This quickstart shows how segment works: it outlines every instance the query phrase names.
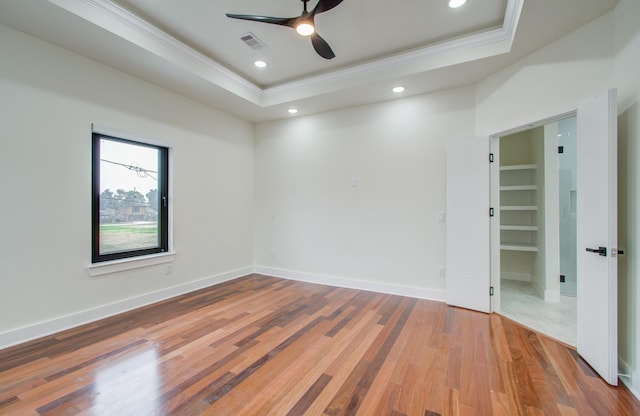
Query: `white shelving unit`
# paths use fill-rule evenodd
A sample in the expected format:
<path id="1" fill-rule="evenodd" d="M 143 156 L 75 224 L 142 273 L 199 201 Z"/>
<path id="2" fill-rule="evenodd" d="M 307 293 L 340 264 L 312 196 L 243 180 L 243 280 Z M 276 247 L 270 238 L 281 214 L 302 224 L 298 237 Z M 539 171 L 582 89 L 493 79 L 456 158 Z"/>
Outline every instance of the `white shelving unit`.
<path id="1" fill-rule="evenodd" d="M 513 205 L 503 205 L 505 206 L 501 206 L 501 211 L 537 211 L 538 207 L 534 205 L 517 205 L 519 206 Z"/>
<path id="2" fill-rule="evenodd" d="M 533 170 L 537 169 L 537 165 L 535 164 L 528 164 L 524 165 L 504 165 L 500 166 L 500 171 L 512 171 L 517 170 L 515 171 L 529 170 Z"/>
<path id="3" fill-rule="evenodd" d="M 502 243 L 501 246 L 501 250 L 515 251 L 530 252 L 538 252 L 538 247 L 534 245 L 518 244 Z"/>
<path id="4" fill-rule="evenodd" d="M 512 231 L 538 231 L 538 227 L 536 226 L 522 225 L 501 225 L 499 230 Z"/>
<path id="5" fill-rule="evenodd" d="M 501 233 L 501 250 L 528 252 L 538 252 L 537 237 L 538 227 L 536 223 L 538 206 L 536 194 L 538 190 L 536 183 L 536 171 L 537 167 L 534 163 L 524 165 L 506 165 L 500 166 L 500 179 L 501 223 L 500 227 Z"/>
<path id="6" fill-rule="evenodd" d="M 500 187 L 500 191 L 527 191 L 531 190 L 532 191 L 536 191 L 537 189 L 537 185 L 518 185 L 514 186 L 502 186 Z"/>

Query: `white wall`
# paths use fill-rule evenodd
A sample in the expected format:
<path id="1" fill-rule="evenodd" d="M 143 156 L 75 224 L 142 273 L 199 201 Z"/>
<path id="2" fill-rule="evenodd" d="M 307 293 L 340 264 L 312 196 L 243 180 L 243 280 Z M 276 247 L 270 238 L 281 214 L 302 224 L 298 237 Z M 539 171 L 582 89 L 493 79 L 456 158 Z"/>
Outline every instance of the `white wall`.
<path id="1" fill-rule="evenodd" d="M 389 291 L 444 300 L 445 279 L 436 277 L 436 268 L 445 264 L 444 240 L 445 224 L 437 222 L 437 212 L 445 209 L 445 140 L 473 137 L 473 88 L 463 88 L 445 92 L 294 119 L 261 124 L 256 127 L 256 177 L 255 258 L 260 270 L 272 274 Z M 352 187 L 352 178 L 357 179 L 357 187 Z"/>
<path id="2" fill-rule="evenodd" d="M 618 88 L 619 106 L 618 132 L 619 142 L 618 154 L 619 158 L 619 245 L 626 250 L 626 254 L 619 258 L 619 312 L 620 326 L 619 335 L 620 371 L 631 375 L 625 380 L 640 398 L 640 223 L 638 217 L 640 210 L 640 172 L 637 167 L 640 163 L 640 26 L 638 22 L 640 15 L 640 3 L 636 0 L 621 0 L 615 11 L 615 61 L 614 74 L 615 84 Z"/>
<path id="3" fill-rule="evenodd" d="M 486 136 L 502 132 L 509 129 L 523 126 L 530 122 L 568 111 L 575 110 L 578 103 L 586 98 L 598 95 L 613 85 L 613 15 L 609 13 L 532 54 L 477 84 L 476 89 L 476 133 L 480 136 Z"/>
<path id="4" fill-rule="evenodd" d="M 188 289 L 250 272 L 253 264 L 253 242 L 254 146 L 253 125 L 202 105 L 6 27 L 0 27 L 0 233 L 0 347 L 70 325 Z M 165 275 L 164 267 L 158 266 L 92 278 L 86 270 L 90 261 L 91 123 L 97 123 L 159 140 L 173 147 L 174 248 L 177 254 L 171 275 Z"/>

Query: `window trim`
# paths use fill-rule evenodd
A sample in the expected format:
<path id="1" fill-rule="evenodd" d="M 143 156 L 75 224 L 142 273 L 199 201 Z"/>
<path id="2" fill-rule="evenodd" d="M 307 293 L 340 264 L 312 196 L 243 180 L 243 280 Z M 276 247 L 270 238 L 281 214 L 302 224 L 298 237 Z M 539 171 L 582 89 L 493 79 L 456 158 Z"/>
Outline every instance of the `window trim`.
<path id="1" fill-rule="evenodd" d="M 158 254 L 135 257 L 131 257 L 118 260 L 108 261 L 90 264 L 87 268 L 88 271 L 91 276 L 98 276 L 147 267 L 171 263 L 174 261 L 177 253 L 173 252 L 166 252 Z M 169 274 L 171 269 L 167 269 L 164 274 Z"/>
<path id="2" fill-rule="evenodd" d="M 146 257 L 154 257 L 158 255 L 171 253 L 170 240 L 170 211 L 169 186 L 170 174 L 169 147 L 136 137 L 132 135 L 120 133 L 104 133 L 92 127 L 92 176 L 91 241 L 91 265 L 98 265 L 108 262 L 112 264 L 123 261 L 140 259 Z M 159 245 L 155 247 L 104 254 L 100 254 L 99 250 L 100 214 L 100 142 L 102 138 L 119 142 L 145 146 L 157 149 L 159 153 L 158 194 L 160 204 L 158 214 Z M 131 266 L 124 269 L 139 267 L 135 265 Z"/>

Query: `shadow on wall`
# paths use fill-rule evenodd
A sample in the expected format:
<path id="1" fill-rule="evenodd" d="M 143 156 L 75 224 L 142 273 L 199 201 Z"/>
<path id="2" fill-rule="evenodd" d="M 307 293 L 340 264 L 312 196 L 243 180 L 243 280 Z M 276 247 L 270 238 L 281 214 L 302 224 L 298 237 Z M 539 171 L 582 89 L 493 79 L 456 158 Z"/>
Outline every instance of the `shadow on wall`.
<path id="1" fill-rule="evenodd" d="M 227 120 L 235 118 L 230 115 L 198 103 L 173 92 L 70 51 L 60 48 L 6 27 L 0 27 L 0 49 L 3 59 L 2 76 L 34 87 L 39 90 L 48 91 L 59 97 L 67 97 L 72 100 L 89 103 L 95 103 L 125 114 L 134 114 L 170 126 L 176 126 L 206 137 L 212 137 L 215 133 L 215 138 L 235 145 L 239 136 L 249 136 L 253 134 L 251 125 L 247 122 L 237 119 L 232 124 Z"/>
<path id="2" fill-rule="evenodd" d="M 626 251 L 628 255 L 620 256 L 618 262 L 618 297 L 619 319 L 619 356 L 630 364 L 629 360 L 633 360 L 632 352 L 637 350 L 635 343 L 635 332 L 638 322 L 634 322 L 640 313 L 636 294 L 638 290 L 637 286 L 638 264 L 633 258 L 636 251 L 630 244 L 634 241 L 638 241 L 636 234 L 639 227 L 638 218 L 635 214 L 638 210 L 637 202 L 638 196 L 637 185 L 638 171 L 636 161 L 636 156 L 640 151 L 638 139 L 640 135 L 640 106 L 636 96 L 633 104 L 618 116 L 618 244 L 620 248 Z"/>

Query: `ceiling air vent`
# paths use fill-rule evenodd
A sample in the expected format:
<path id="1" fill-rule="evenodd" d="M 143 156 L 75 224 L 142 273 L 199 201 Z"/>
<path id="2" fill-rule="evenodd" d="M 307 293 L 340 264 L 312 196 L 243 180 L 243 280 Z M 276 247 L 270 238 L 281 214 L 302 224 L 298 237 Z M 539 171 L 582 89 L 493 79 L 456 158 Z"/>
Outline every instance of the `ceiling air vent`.
<path id="1" fill-rule="evenodd" d="M 254 34 L 249 32 L 242 36 L 241 35 L 241 40 L 245 42 L 248 46 L 255 50 L 259 50 L 265 48 L 266 46 L 262 41 L 257 38 Z"/>

